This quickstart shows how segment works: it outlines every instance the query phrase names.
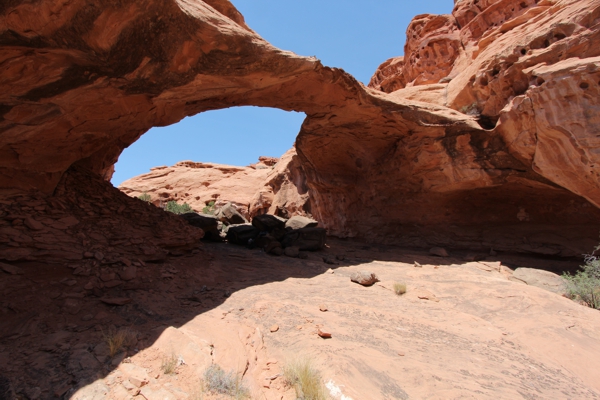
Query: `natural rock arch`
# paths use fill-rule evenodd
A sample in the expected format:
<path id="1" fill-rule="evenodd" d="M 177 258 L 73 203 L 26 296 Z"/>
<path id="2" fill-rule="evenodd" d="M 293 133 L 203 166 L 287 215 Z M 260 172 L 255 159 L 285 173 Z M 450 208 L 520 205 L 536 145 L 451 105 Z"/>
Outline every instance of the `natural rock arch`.
<path id="1" fill-rule="evenodd" d="M 467 248 L 527 251 L 549 254 L 574 255 L 589 249 L 597 235 L 597 226 L 588 221 L 599 221 L 600 188 L 594 140 L 586 136 L 598 126 L 590 116 L 577 134 L 573 120 L 563 124 L 555 114 L 538 115 L 531 104 L 550 102 L 557 111 L 561 107 L 553 92 L 536 89 L 513 99 L 509 108 L 492 116 L 502 122 L 493 130 L 484 130 L 476 119 L 447 107 L 413 100 L 426 90 L 389 94 L 366 88 L 342 70 L 322 66 L 319 61 L 274 48 L 244 24 L 243 19 L 227 0 L 195 1 L 79 1 L 65 2 L 12 0 L 0 6 L 0 36 L 3 91 L 0 95 L 0 187 L 7 195 L 35 189 L 47 195 L 53 193 L 66 171 L 74 167 L 107 177 L 120 152 L 151 127 L 171 124 L 202 111 L 241 105 L 265 106 L 306 112 L 307 116 L 297 140 L 297 149 L 310 191 L 313 213 L 332 234 L 421 246 L 436 244 Z M 486 107 L 476 75 L 498 51 L 489 33 L 476 52 L 471 41 L 463 56 L 477 57 L 471 68 L 465 68 L 467 57 L 458 57 L 447 84 L 434 90 L 446 90 L 444 103 L 459 109 L 474 102 Z M 541 35 L 556 19 L 567 16 L 581 27 L 578 38 L 596 41 L 594 2 L 559 1 L 553 6 L 531 4 L 534 14 L 546 18 L 488 28 L 524 38 L 529 31 Z M 598 63 L 593 45 L 578 47 L 583 62 L 565 62 L 555 69 L 539 66 L 541 61 L 555 58 L 552 48 L 518 64 L 547 83 L 586 66 L 577 79 L 598 81 L 592 67 Z M 505 66 L 499 73 L 504 80 L 529 76 Z M 503 40 L 504 55 L 522 45 Z M 506 103 L 510 95 L 494 97 Z M 585 101 L 597 104 L 597 96 Z M 552 119 L 549 128 L 539 128 Z"/>

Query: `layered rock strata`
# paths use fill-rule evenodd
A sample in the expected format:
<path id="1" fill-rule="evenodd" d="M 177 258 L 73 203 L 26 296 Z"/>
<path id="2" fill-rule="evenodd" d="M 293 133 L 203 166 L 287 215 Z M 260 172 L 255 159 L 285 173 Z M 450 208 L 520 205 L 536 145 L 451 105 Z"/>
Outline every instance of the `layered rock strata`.
<path id="1" fill-rule="evenodd" d="M 83 169 L 92 175 L 109 177 L 120 152 L 151 127 L 171 124 L 202 111 L 241 105 L 267 106 L 306 112 L 307 116 L 296 143 L 297 159 L 304 176 L 288 182 L 303 185 L 310 194 L 310 213 L 333 234 L 422 246 L 435 245 L 573 255 L 590 250 L 597 239 L 600 201 L 595 113 L 589 111 L 598 105 L 596 90 L 600 2 L 567 0 L 510 2 L 459 2 L 453 17 L 419 17 L 413 26 L 415 55 L 404 69 L 414 88 L 441 79 L 444 100 L 433 103 L 420 102 L 417 91 L 403 98 L 401 90 L 389 94 L 366 88 L 342 70 L 324 67 L 316 60 L 274 48 L 246 26 L 238 12 L 225 0 L 124 1 L 120 2 L 76 0 L 70 2 L 13 0 L 0 6 L 0 64 L 2 68 L 0 102 L 0 187 L 5 195 L 25 193 L 33 189 L 49 197 L 69 168 Z M 426 57 L 443 57 L 445 61 L 415 63 Z M 423 36 L 431 28 L 432 37 Z"/>

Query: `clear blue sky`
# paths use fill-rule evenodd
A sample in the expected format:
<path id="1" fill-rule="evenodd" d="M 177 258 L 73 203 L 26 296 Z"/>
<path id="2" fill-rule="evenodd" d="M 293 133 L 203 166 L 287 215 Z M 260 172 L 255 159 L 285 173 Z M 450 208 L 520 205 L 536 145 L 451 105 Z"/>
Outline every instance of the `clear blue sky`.
<path id="1" fill-rule="evenodd" d="M 442 14 L 451 12 L 454 4 L 453 0 L 379 0 L 375 1 L 359 0 L 230 0 L 244 16 L 247 24 L 264 38 L 277 47 L 306 56 L 316 56 L 325 65 L 344 69 L 366 85 L 379 64 L 391 57 L 402 55 L 406 29 L 413 16 L 425 13 Z M 116 186 L 128 178 L 148 172 L 151 167 L 162 165 L 172 165 L 183 160 L 188 160 L 236 165 L 246 165 L 256 162 L 260 155 L 279 157 L 292 146 L 305 115 L 273 109 L 250 107 L 239 107 L 197 114 L 169 127 L 153 128 L 121 154 L 112 182 Z"/>

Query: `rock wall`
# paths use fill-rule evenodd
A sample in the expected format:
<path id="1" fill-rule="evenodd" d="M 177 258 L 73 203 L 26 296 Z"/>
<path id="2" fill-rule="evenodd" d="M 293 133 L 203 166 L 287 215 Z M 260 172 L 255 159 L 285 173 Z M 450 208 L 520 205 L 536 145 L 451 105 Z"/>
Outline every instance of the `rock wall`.
<path id="1" fill-rule="evenodd" d="M 439 244 L 456 247 L 573 255 L 590 250 L 597 240 L 600 202 L 595 108 L 599 107 L 596 92 L 600 1 L 549 0 L 516 2 L 504 1 L 459 2 L 452 17 L 419 16 L 411 25 L 413 52 L 395 64 L 404 76 L 394 82 L 412 86 L 389 94 L 365 87 L 342 70 L 322 66 L 318 60 L 276 49 L 248 28 L 228 0 L 145 0 L 101 1 L 11 0 L 0 5 L 0 86 L 4 89 L 0 95 L 0 190 L 12 208 L 16 197 L 34 191 L 50 199 L 67 171 L 75 169 L 91 176 L 108 177 L 120 152 L 151 127 L 167 125 L 203 111 L 241 105 L 265 106 L 306 112 L 307 116 L 296 142 L 297 156 L 285 182 L 275 179 L 263 191 L 266 196 L 292 188 L 301 197 L 310 191 L 310 212 L 334 235 L 420 246 Z M 91 197 L 101 210 L 118 198 Z M 258 198 L 250 208 L 264 213 L 267 204 Z M 79 190 L 66 184 L 65 192 Z"/>
<path id="2" fill-rule="evenodd" d="M 106 264 L 125 263 L 163 260 L 170 254 L 178 254 L 198 246 L 198 241 L 203 235 L 203 231 L 191 226 L 172 214 L 163 211 L 138 199 L 127 197 L 103 179 L 79 168 L 73 168 L 64 174 L 52 197 L 41 193 L 30 193 L 5 197 L 0 204 L 0 259 L 9 261 L 36 260 L 75 262 L 82 269 L 78 275 L 89 274 L 90 269 Z"/>

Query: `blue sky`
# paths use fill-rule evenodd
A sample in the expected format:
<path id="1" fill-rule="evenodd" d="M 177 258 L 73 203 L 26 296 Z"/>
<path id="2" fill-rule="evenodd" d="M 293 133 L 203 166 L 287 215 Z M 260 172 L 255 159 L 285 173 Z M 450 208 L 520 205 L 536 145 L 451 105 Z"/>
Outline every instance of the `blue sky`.
<path id="1" fill-rule="evenodd" d="M 244 16 L 247 24 L 264 38 L 277 47 L 306 56 L 315 56 L 328 66 L 342 68 L 366 84 L 378 66 L 388 58 L 403 54 L 406 27 L 415 15 L 426 13 L 439 14 L 450 13 L 455 3 L 451 0 L 379 0 L 375 2 L 364 0 L 230 0 Z M 172 165 L 183 160 L 188 160 L 236 165 L 246 165 L 256 162 L 260 155 L 279 157 L 292 146 L 304 118 L 304 114 L 265 108 L 249 107 L 239 107 L 197 114 L 171 126 L 151 129 L 122 153 L 116 165 L 112 183 L 117 186 L 126 179 L 148 172 L 151 167 L 162 165 Z"/>

